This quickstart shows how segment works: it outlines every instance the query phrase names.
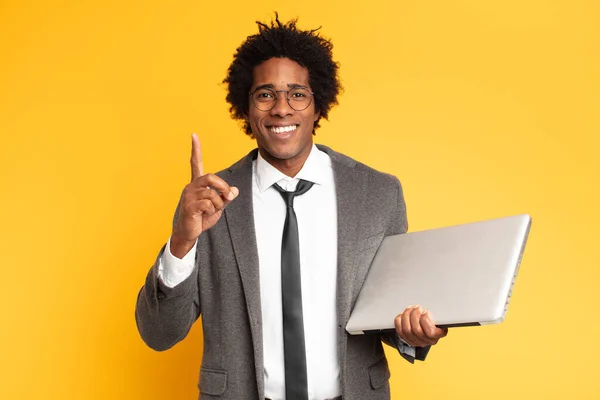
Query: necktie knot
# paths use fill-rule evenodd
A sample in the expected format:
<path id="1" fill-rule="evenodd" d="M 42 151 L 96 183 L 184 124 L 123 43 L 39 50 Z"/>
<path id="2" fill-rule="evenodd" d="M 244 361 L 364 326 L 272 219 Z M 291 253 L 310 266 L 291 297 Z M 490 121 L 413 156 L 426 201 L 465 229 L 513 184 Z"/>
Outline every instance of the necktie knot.
<path id="1" fill-rule="evenodd" d="M 295 197 L 301 195 L 305 193 L 313 186 L 313 182 L 306 181 L 301 179 L 298 184 L 296 190 L 292 192 L 284 190 L 283 188 L 276 183 L 272 186 L 280 193 L 288 207 L 293 207 L 293 201 Z"/>

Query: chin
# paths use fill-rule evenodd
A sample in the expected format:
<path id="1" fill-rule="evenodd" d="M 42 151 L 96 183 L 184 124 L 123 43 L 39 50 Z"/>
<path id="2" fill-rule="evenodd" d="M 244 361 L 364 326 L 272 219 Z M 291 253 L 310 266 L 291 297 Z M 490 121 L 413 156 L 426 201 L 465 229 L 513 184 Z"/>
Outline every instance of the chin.
<path id="1" fill-rule="evenodd" d="M 297 156 L 299 153 L 298 151 L 288 150 L 283 149 L 278 151 L 279 150 L 273 149 L 265 149 L 267 153 L 268 153 L 270 157 L 280 160 L 288 160 L 293 158 Z"/>

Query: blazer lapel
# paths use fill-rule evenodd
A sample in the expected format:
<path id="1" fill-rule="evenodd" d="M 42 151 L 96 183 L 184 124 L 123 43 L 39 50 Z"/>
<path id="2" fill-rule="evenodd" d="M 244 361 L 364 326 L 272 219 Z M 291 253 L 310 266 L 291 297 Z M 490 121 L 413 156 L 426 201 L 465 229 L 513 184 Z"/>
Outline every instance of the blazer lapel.
<path id="1" fill-rule="evenodd" d="M 237 163 L 233 165 L 223 177 L 229 185 L 238 187 L 240 196 L 227 206 L 224 212 L 243 286 L 251 330 L 254 353 L 255 366 L 259 398 L 264 398 L 264 369 L 262 339 L 262 317 L 260 297 L 260 282 L 259 263 L 253 214 L 252 189 L 252 162 L 256 157 L 256 149 Z"/>
<path id="2" fill-rule="evenodd" d="M 355 256 L 360 234 L 360 209 L 365 204 L 364 199 L 366 195 L 364 175 L 355 169 L 356 162 L 339 154 L 324 146 L 317 146 L 331 157 L 336 187 L 337 207 L 338 237 L 337 302 L 338 312 L 338 319 L 340 326 L 344 328 L 349 318 L 353 299 L 360 288 L 355 285 L 357 281 Z"/>

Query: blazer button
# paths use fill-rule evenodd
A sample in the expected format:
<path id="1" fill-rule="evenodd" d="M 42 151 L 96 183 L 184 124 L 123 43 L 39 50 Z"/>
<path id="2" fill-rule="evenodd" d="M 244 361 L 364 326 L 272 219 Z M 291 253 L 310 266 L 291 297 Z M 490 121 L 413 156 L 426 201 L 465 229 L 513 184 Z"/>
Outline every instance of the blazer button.
<path id="1" fill-rule="evenodd" d="M 166 297 L 165 293 L 161 292 L 163 291 L 158 291 L 157 294 L 157 299 L 160 300 L 164 299 Z"/>

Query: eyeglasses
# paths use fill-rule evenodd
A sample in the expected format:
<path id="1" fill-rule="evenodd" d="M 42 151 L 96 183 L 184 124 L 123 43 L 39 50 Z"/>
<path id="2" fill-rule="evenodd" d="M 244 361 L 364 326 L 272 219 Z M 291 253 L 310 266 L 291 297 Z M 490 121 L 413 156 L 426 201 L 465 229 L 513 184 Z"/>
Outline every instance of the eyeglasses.
<path id="1" fill-rule="evenodd" d="M 268 88 L 261 88 L 249 93 L 252 99 L 254 106 L 261 111 L 271 111 L 275 106 L 278 99 L 278 93 L 282 92 L 286 94 L 286 99 L 290 107 L 296 111 L 302 111 L 309 107 L 312 101 L 314 93 L 303 87 L 298 87 L 288 90 L 276 90 Z"/>

